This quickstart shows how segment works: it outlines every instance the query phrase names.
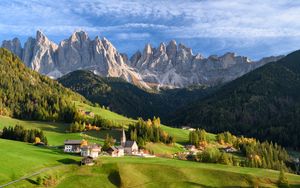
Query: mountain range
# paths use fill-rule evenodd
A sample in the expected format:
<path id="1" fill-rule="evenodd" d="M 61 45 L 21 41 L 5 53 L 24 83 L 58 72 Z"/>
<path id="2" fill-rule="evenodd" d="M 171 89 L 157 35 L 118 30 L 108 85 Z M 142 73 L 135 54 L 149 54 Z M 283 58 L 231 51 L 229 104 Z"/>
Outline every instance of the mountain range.
<path id="1" fill-rule="evenodd" d="M 194 55 L 191 49 L 182 44 L 178 44 L 173 40 L 167 44 L 161 43 L 156 49 L 149 44 L 146 44 L 143 52 L 138 51 L 129 58 L 127 55 L 119 52 L 108 39 L 104 38 L 100 39 L 98 36 L 93 39 L 89 38 L 86 32 L 82 31 L 75 31 L 69 38 L 64 40 L 57 44 L 48 39 L 41 31 L 37 31 L 35 38 L 29 37 L 23 47 L 18 37 L 11 40 L 6 40 L 2 42 L 2 47 L 7 48 L 18 56 L 30 68 L 40 73 L 56 79 L 70 72 L 81 69 L 93 71 L 94 73 L 103 77 L 119 77 L 144 89 L 159 88 L 181 88 L 193 85 L 200 85 L 213 86 L 231 81 L 267 63 L 275 61 L 283 57 L 282 56 L 270 57 L 264 58 L 258 61 L 251 61 L 248 57 L 238 56 L 233 53 L 227 53 L 222 56 L 213 55 L 206 58 L 199 54 Z"/>

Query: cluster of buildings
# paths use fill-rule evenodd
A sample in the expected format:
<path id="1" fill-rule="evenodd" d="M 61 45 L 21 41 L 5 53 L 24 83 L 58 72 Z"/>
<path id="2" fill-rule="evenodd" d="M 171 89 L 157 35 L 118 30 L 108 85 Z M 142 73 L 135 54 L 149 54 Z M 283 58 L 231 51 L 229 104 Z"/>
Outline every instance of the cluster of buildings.
<path id="1" fill-rule="evenodd" d="M 93 160 L 96 159 L 101 151 L 101 146 L 97 144 L 94 143 L 90 144 L 83 140 L 65 140 L 64 145 L 64 152 L 71 153 L 80 153 L 82 157 L 84 157 L 81 162 L 82 164 L 91 165 L 93 164 Z M 127 141 L 124 129 L 123 128 L 121 139 L 121 145 L 119 146 L 111 146 L 106 152 L 113 157 L 121 157 L 125 155 L 138 155 L 139 153 L 139 149 L 137 144 L 136 141 Z"/>

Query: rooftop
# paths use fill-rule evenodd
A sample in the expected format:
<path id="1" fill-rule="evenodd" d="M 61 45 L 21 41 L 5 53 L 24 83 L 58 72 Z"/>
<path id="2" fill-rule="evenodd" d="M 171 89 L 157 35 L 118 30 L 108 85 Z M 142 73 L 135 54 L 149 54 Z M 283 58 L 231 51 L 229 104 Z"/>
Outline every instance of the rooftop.
<path id="1" fill-rule="evenodd" d="M 65 140 L 64 144 L 66 145 L 67 144 L 73 145 L 71 144 L 76 145 L 80 145 L 82 142 L 82 140 Z"/>

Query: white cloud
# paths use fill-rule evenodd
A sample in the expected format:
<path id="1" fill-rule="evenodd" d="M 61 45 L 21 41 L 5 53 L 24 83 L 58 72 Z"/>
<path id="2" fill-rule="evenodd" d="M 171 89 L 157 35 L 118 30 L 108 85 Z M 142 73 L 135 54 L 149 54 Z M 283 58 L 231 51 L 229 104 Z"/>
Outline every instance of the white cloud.
<path id="1" fill-rule="evenodd" d="M 262 1 L 258 0 L 241 0 L 233 1 L 221 0 L 213 1 L 209 0 L 197 1 L 181 1 L 177 0 L 171 1 L 164 1 L 152 0 L 138 1 L 112 0 L 108 1 L 93 0 L 89 1 L 81 0 L 67 1 L 69 0 L 53 1 L 48 0 L 42 1 L 35 0 L 27 1 L 16 0 L 12 1 L 8 1 L 0 3 L 1 10 L 0 15 L 1 22 L 0 33 L 6 32 L 5 28 L 11 28 L 11 31 L 17 34 L 28 33 L 37 28 L 43 28 L 52 34 L 59 32 L 69 32 L 75 29 L 82 28 L 92 32 L 97 32 L 123 30 L 129 32 L 137 33 L 136 29 L 155 29 L 160 32 L 182 38 L 187 37 L 265 37 L 287 36 L 296 37 L 300 36 L 300 6 L 297 2 L 288 0 L 276 1 L 266 0 Z"/>
<path id="2" fill-rule="evenodd" d="M 47 35 L 56 36 L 66 36 L 78 29 L 86 30 L 90 35 L 98 35 L 103 36 L 108 35 L 115 41 L 136 40 L 148 42 L 151 41 L 162 41 L 168 38 L 183 39 L 189 40 L 203 38 L 214 38 L 220 42 L 213 49 L 226 48 L 231 48 L 233 43 L 228 43 L 229 39 L 235 39 L 237 45 L 250 46 L 254 47 L 256 43 L 260 46 L 268 39 L 276 41 L 276 38 L 287 38 L 287 42 L 300 37 L 300 2 L 293 0 L 282 0 L 278 1 L 272 0 L 237 0 L 233 1 L 225 0 L 133 0 L 88 0 L 42 0 L 2 0 L 0 3 L 1 12 L 0 13 L 0 39 L 4 36 L 32 36 L 39 29 L 43 30 Z M 294 42 L 292 49 L 298 48 Z M 267 49 L 273 52 L 275 49 Z M 281 48 L 287 48 L 286 45 Z"/>

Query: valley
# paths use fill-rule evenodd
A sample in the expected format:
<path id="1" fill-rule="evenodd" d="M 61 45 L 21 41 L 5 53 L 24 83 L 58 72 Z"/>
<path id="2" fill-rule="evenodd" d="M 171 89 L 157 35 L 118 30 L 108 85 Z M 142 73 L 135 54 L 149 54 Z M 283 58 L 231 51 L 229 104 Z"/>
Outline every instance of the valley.
<path id="1" fill-rule="evenodd" d="M 273 1 L 243 0 L 238 1 L 218 0 L 179 0 L 171 1 L 115 0 L 111 1 L 95 0 L 45 0 L 0 0 L 0 7 L 0 113 L 0 188 L 203 188 L 300 188 L 300 8 L 300 2 L 288 0 Z"/>

